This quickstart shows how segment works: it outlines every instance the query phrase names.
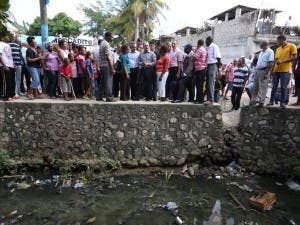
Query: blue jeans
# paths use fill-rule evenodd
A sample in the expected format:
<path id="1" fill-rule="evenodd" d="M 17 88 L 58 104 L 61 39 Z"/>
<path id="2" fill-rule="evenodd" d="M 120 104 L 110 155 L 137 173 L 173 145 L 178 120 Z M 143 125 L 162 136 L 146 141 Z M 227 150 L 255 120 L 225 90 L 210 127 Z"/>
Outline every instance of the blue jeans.
<path id="1" fill-rule="evenodd" d="M 30 88 L 37 89 L 38 89 L 38 88 L 40 84 L 39 68 L 28 66 L 27 67 L 28 71 L 32 79 L 32 81 L 30 85 Z"/>
<path id="2" fill-rule="evenodd" d="M 16 66 L 15 79 L 15 91 L 16 95 L 20 95 L 21 91 L 21 79 L 22 69 L 22 65 L 18 65 Z"/>
<path id="3" fill-rule="evenodd" d="M 287 72 L 274 72 L 272 75 L 272 87 L 270 103 L 274 103 L 275 97 L 276 97 L 276 93 L 279 81 L 280 80 L 281 91 L 281 95 L 280 100 L 281 104 L 283 104 L 286 102 L 287 94 L 287 87 L 289 80 L 289 76 L 291 75 Z"/>
<path id="4" fill-rule="evenodd" d="M 56 91 L 57 81 L 58 71 L 54 71 L 50 70 L 51 71 L 47 71 L 48 79 L 48 86 L 47 90 L 50 97 L 52 97 L 56 96 Z"/>

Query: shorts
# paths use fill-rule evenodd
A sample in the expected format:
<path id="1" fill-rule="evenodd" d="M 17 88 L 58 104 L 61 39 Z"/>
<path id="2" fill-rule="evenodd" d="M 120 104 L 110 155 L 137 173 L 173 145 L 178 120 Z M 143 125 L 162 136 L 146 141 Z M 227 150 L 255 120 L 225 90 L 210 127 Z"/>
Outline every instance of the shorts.
<path id="1" fill-rule="evenodd" d="M 71 80 L 69 78 L 68 82 L 64 77 L 62 77 L 62 81 L 61 86 L 62 92 L 70 93 L 71 92 L 71 88 L 70 84 Z"/>
<path id="2" fill-rule="evenodd" d="M 232 91 L 233 85 L 233 81 L 231 81 L 227 83 L 227 89 L 231 91 Z"/>

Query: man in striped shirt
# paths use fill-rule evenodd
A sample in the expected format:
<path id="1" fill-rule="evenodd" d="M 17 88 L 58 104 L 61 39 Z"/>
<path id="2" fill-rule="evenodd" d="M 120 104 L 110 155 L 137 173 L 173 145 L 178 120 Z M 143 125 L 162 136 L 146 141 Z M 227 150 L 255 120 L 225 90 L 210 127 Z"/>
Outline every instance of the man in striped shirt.
<path id="1" fill-rule="evenodd" d="M 248 76 L 248 70 L 247 66 L 245 66 L 242 58 L 241 57 L 238 61 L 237 65 L 234 69 L 234 75 L 232 93 L 231 98 L 232 106 L 232 110 L 237 110 L 240 108 L 240 104 L 241 98 Z"/>
<path id="2" fill-rule="evenodd" d="M 12 51 L 12 55 L 15 68 L 15 98 L 17 98 L 20 96 L 21 92 L 21 82 L 22 66 L 23 62 L 22 61 L 22 57 L 21 48 L 19 44 L 18 45 L 18 40 L 15 38 L 11 38 L 10 42 L 8 43 L 10 46 Z"/>

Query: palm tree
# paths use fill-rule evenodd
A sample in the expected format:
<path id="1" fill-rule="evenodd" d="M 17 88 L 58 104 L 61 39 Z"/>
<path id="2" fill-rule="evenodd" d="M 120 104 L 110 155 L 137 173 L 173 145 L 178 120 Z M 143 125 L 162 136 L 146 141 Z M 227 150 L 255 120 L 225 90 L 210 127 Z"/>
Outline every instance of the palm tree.
<path id="1" fill-rule="evenodd" d="M 167 4 L 162 0 L 123 0 L 122 5 L 117 15 L 110 18 L 106 21 L 114 27 L 114 32 L 118 32 L 123 34 L 129 40 L 134 39 L 136 42 L 139 37 L 143 40 L 145 39 L 145 33 L 149 34 L 149 33 L 153 28 L 154 23 L 159 20 L 158 16 L 163 15 L 162 12 L 163 9 L 168 9 Z"/>
<path id="2" fill-rule="evenodd" d="M 10 6 L 9 1 L 10 0 L 1 0 L 0 3 L 0 34 L 1 34 L 0 36 L 4 36 L 8 34 L 9 33 L 6 27 L 6 24 L 8 21 L 9 16 L 7 12 Z"/>

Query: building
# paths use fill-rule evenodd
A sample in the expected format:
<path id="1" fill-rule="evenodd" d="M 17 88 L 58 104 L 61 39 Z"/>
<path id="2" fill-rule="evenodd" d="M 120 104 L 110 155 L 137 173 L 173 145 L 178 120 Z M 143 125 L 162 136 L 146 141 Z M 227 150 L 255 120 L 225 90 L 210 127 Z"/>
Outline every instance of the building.
<path id="1" fill-rule="evenodd" d="M 177 40 L 180 46 L 184 46 L 187 42 L 195 45 L 199 39 L 204 39 L 208 36 L 212 36 L 214 38 L 214 42 L 219 45 L 222 55 L 222 61 L 225 63 L 229 63 L 233 59 L 242 56 L 249 57 L 259 50 L 259 42 L 264 39 L 268 39 L 272 46 L 276 47 L 276 39 L 278 35 L 284 33 L 287 37 L 288 41 L 300 45 L 300 32 L 299 27 L 293 27 L 287 31 L 285 27 L 280 27 L 275 25 L 277 14 L 281 12 L 274 9 L 260 9 L 239 5 L 236 6 L 210 18 L 212 22 L 212 27 L 209 31 L 183 36 L 181 35 L 176 37 Z"/>

